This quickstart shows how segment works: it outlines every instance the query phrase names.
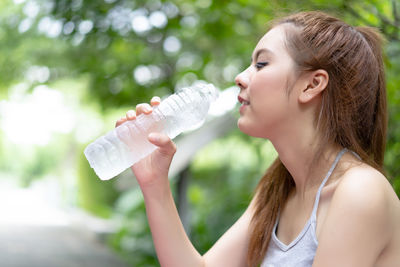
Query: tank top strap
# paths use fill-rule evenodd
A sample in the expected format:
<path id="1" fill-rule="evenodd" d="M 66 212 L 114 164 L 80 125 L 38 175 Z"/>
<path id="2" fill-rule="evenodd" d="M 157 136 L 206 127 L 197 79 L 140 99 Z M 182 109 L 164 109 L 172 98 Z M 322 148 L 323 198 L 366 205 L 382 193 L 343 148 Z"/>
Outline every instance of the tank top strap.
<path id="1" fill-rule="evenodd" d="M 349 149 L 345 148 L 338 153 L 334 161 L 325 177 L 322 182 L 317 192 L 316 196 L 312 213 L 312 217 L 314 217 L 315 218 L 318 207 L 319 202 L 320 198 L 321 192 L 326 183 L 327 182 L 338 163 L 341 158 L 348 150 Z"/>

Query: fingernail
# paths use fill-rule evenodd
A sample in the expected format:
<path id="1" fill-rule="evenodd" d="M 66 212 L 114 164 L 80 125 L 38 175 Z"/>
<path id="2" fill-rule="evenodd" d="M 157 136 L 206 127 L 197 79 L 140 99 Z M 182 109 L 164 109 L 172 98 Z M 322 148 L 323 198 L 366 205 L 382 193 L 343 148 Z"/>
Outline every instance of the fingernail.
<path id="1" fill-rule="evenodd" d="M 132 118 L 136 116 L 135 112 L 131 111 L 128 112 L 128 117 Z"/>
<path id="2" fill-rule="evenodd" d="M 159 139 L 158 135 L 154 133 L 150 133 L 148 136 L 148 137 L 151 141 L 155 142 L 159 141 Z"/>

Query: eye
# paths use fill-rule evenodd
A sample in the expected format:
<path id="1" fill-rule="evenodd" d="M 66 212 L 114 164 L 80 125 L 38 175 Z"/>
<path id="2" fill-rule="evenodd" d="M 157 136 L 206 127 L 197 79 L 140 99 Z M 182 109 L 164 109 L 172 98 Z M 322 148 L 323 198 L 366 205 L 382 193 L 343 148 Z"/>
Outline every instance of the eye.
<path id="1" fill-rule="evenodd" d="M 255 65 L 256 69 L 259 70 L 268 65 L 268 62 L 257 62 Z"/>

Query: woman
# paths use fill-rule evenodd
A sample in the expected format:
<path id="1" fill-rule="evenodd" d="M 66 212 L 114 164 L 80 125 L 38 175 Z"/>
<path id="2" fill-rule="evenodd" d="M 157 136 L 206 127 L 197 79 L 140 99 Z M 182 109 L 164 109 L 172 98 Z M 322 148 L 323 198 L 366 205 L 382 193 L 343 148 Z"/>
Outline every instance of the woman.
<path id="1" fill-rule="evenodd" d="M 242 216 L 204 256 L 200 255 L 188 239 L 181 224 L 171 193 L 167 176 L 169 166 L 176 149 L 172 141 L 165 135 L 153 133 L 149 135 L 149 141 L 159 147 L 154 153 L 132 167 L 143 193 L 148 217 L 156 250 L 161 266 L 218 266 L 307 266 L 323 267 L 336 266 L 400 266 L 400 205 L 399 200 L 383 174 L 383 161 L 385 146 L 387 116 L 384 74 L 381 51 L 381 38 L 375 29 L 363 27 L 354 28 L 335 18 L 321 12 L 305 12 L 292 15 L 277 21 L 258 43 L 253 53 L 251 65 L 236 77 L 236 83 L 241 89 L 238 99 L 241 104 L 238 126 L 241 131 L 251 136 L 270 139 L 279 156 L 270 167 L 258 185 L 255 196 Z M 128 111 L 126 118 L 119 119 L 118 125 L 143 113 L 150 114 L 153 108 L 147 104 L 139 104 L 135 111 Z M 160 98 L 154 97 L 151 102 L 152 106 L 159 104 Z"/>

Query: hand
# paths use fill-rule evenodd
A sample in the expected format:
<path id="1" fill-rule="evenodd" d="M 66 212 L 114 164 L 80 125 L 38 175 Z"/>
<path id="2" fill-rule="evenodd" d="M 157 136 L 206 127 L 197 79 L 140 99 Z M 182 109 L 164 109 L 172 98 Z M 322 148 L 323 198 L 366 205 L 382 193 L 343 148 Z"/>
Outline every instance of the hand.
<path id="1" fill-rule="evenodd" d="M 171 162 L 176 150 L 176 146 L 167 135 L 160 133 L 150 133 L 148 137 L 149 142 L 150 142 L 158 147 L 155 151 L 138 162 L 134 164 L 131 168 L 136 177 L 137 180 L 142 189 L 147 186 L 151 185 L 161 180 L 168 179 L 168 173 Z M 138 104 L 136 107 L 136 111 L 130 110 L 126 113 L 126 117 L 119 119 L 116 123 L 116 127 L 129 120 L 134 120 L 141 114 L 151 114 L 154 107 L 160 104 L 160 97 L 153 97 L 151 100 L 150 105 L 146 103 Z"/>

